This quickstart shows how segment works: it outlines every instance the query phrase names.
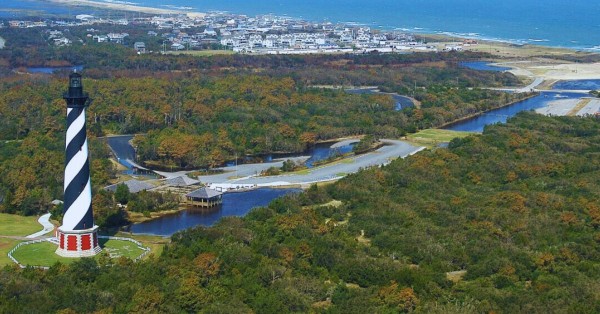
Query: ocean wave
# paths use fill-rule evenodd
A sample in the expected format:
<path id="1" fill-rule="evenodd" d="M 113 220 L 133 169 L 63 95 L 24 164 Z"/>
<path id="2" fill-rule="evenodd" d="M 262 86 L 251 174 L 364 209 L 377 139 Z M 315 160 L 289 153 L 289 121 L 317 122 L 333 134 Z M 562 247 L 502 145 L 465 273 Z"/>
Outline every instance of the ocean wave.
<path id="1" fill-rule="evenodd" d="M 114 0 L 103 0 L 104 2 L 113 4 L 117 4 L 134 5 L 139 5 L 140 3 L 124 1 Z"/>
<path id="2" fill-rule="evenodd" d="M 169 5 L 162 5 L 160 6 L 166 7 L 171 9 L 184 10 L 191 10 L 195 9 L 193 7 L 185 6 Z"/>

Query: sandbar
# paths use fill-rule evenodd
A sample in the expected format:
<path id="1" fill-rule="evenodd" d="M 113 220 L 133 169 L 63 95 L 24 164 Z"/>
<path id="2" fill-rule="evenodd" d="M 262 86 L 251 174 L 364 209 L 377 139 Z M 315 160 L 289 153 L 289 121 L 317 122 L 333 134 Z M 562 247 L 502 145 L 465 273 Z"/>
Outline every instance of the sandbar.
<path id="1" fill-rule="evenodd" d="M 105 9 L 137 12 L 151 14 L 181 14 L 186 15 L 192 18 L 202 17 L 205 16 L 205 13 L 197 12 L 190 12 L 181 10 L 169 9 L 155 8 L 122 3 L 117 3 L 103 2 L 87 0 L 46 0 L 46 1 L 62 5 L 79 6 L 87 6 Z"/>

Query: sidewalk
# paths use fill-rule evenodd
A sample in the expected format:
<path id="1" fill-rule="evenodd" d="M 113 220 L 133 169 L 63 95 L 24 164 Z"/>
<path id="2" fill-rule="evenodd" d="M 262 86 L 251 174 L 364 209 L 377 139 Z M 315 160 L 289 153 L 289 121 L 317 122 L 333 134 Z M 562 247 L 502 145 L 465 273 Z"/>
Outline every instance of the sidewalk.
<path id="1" fill-rule="evenodd" d="M 26 238 L 30 238 L 28 239 L 40 237 L 54 230 L 54 226 L 49 220 L 52 214 L 48 213 L 43 215 L 37 221 L 43 226 L 43 230 L 27 236 Z"/>

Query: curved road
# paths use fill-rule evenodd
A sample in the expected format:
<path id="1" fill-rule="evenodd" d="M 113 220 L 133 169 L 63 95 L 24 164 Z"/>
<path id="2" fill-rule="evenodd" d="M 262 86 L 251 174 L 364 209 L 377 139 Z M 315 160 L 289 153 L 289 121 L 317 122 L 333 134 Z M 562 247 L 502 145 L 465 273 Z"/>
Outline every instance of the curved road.
<path id="1" fill-rule="evenodd" d="M 209 184 L 212 188 L 227 187 L 273 186 L 301 184 L 307 184 L 338 179 L 348 174 L 357 172 L 361 169 L 373 166 L 384 165 L 397 158 L 402 157 L 406 157 L 424 149 L 424 147 L 416 147 L 403 141 L 395 140 L 382 140 L 386 145 L 373 152 L 349 158 L 330 165 L 309 169 L 300 173 L 288 174 L 277 176 L 261 177 L 257 176 L 261 171 L 273 166 L 280 166 L 281 162 L 273 163 L 238 165 L 240 166 L 223 168 L 227 172 L 223 174 L 198 177 L 203 182 Z"/>

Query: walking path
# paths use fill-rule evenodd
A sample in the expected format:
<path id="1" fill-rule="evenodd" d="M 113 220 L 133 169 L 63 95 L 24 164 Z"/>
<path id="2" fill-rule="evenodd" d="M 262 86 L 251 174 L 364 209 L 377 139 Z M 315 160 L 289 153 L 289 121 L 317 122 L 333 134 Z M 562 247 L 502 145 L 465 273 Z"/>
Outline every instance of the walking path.
<path id="1" fill-rule="evenodd" d="M 53 231 L 55 227 L 54 226 L 49 220 L 50 220 L 51 215 L 52 214 L 48 213 L 43 215 L 37 220 L 43 226 L 43 230 L 27 236 L 25 237 L 29 239 L 41 237 L 42 236 L 48 233 Z"/>

